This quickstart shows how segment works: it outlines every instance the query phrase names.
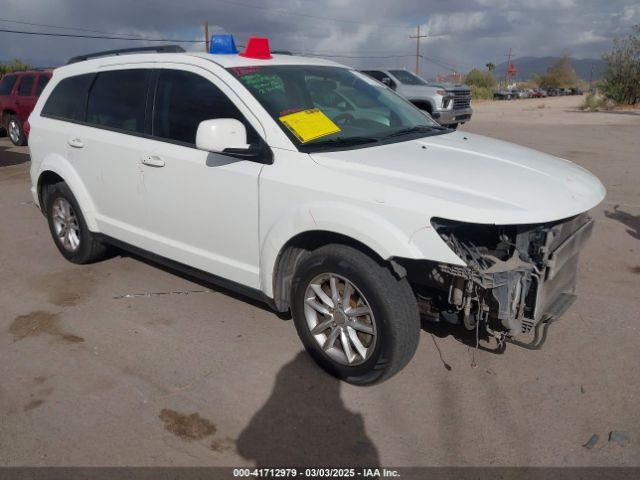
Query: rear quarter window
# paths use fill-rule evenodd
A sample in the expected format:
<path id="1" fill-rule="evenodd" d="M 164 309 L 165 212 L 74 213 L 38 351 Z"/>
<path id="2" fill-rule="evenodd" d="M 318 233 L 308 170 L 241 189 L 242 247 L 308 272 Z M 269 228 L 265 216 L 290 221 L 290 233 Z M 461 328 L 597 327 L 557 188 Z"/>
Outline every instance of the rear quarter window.
<path id="1" fill-rule="evenodd" d="M 35 95 L 40 96 L 42 92 L 48 83 L 50 79 L 51 78 L 47 75 L 40 75 L 38 79 Z"/>
<path id="2" fill-rule="evenodd" d="M 0 82 L 0 95 L 9 95 L 11 92 L 17 80 L 17 76 L 13 75 L 6 75 Z"/>
<path id="3" fill-rule="evenodd" d="M 84 117 L 87 93 L 95 75 L 93 74 L 87 74 L 65 78 L 56 85 L 46 101 L 41 114 L 43 116 L 74 121 L 83 121 Z"/>

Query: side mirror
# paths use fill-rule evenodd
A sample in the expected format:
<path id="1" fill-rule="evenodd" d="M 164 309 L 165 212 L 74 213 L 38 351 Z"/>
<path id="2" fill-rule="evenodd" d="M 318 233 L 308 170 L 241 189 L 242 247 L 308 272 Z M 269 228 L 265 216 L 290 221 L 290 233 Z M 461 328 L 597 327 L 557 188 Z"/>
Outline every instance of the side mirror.
<path id="1" fill-rule="evenodd" d="M 224 153 L 227 149 L 238 150 L 248 150 L 250 146 L 247 143 L 247 134 L 245 126 L 239 120 L 228 118 L 203 120 L 198 126 L 196 137 L 196 147 L 201 150 L 217 153 Z"/>
<path id="2" fill-rule="evenodd" d="M 385 85 L 395 91 L 396 89 L 396 85 L 390 77 L 383 77 L 382 82 Z"/>

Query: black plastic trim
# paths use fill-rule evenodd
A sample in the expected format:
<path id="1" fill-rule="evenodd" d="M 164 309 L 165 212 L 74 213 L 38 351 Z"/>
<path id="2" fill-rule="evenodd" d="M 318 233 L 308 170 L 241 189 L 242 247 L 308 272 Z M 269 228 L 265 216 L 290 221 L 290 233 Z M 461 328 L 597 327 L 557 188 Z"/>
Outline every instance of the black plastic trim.
<path id="1" fill-rule="evenodd" d="M 186 265 L 140 248 L 101 233 L 93 233 L 100 241 L 109 244 L 160 265 L 198 280 L 207 284 L 214 285 L 250 298 L 254 300 L 265 304 L 276 311 L 274 300 L 269 297 L 261 291 L 199 269 Z"/>

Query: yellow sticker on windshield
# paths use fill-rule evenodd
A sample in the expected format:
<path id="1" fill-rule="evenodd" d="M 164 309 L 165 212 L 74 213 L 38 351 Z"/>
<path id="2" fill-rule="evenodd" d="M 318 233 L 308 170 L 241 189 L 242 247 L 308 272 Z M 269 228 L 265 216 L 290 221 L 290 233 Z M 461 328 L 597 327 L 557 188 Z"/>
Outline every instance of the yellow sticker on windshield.
<path id="1" fill-rule="evenodd" d="M 320 110 L 316 108 L 302 111 L 285 115 L 279 118 L 282 123 L 303 143 L 341 131 L 341 129 L 328 117 Z"/>

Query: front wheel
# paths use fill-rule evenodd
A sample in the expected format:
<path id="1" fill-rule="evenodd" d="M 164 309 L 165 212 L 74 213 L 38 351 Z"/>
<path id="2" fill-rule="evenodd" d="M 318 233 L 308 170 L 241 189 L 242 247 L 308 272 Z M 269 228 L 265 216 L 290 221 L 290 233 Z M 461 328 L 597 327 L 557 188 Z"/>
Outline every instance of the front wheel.
<path id="1" fill-rule="evenodd" d="M 297 332 L 307 350 L 319 365 L 331 374 L 350 383 L 361 385 L 378 383 L 389 378 L 401 370 L 412 358 L 418 345 L 420 329 L 419 315 L 415 297 L 407 280 L 396 278 L 389 269 L 355 248 L 342 245 L 329 245 L 313 251 L 297 268 L 292 284 L 292 313 Z"/>

